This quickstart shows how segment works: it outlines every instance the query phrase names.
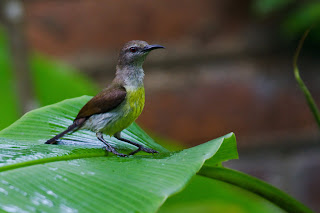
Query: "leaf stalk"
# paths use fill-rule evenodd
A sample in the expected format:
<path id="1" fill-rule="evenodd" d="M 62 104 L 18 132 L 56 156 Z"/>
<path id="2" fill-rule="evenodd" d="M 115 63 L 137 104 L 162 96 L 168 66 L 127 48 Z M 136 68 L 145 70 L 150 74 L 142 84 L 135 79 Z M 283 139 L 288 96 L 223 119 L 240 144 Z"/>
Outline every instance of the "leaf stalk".
<path id="1" fill-rule="evenodd" d="M 305 97 L 311 111 L 320 129 L 320 115 L 319 110 L 309 90 L 306 86 L 304 82 L 300 76 L 299 70 L 297 64 L 298 58 L 303 45 L 305 40 L 311 29 L 310 27 L 304 34 L 301 39 L 296 50 L 293 61 L 294 74 L 295 78 L 298 83 L 300 88 L 304 94 Z"/>
<path id="2" fill-rule="evenodd" d="M 262 197 L 276 205 L 282 209 L 288 212 L 293 213 L 310 213 L 314 212 L 301 203 L 282 191 L 271 185 L 254 177 L 248 175 L 241 172 L 221 167 L 213 167 L 204 165 L 198 173 L 198 175 L 214 179 L 228 183 L 249 191 Z"/>

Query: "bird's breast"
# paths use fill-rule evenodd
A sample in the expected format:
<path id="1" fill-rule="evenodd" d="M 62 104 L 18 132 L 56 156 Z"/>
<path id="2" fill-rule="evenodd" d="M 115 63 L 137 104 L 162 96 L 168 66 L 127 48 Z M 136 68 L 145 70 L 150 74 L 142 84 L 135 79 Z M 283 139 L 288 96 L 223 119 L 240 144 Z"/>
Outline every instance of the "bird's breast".
<path id="1" fill-rule="evenodd" d="M 127 94 L 125 102 L 126 102 L 124 107 L 127 114 L 126 116 L 131 118 L 130 120 L 134 119 L 133 120 L 133 121 L 140 115 L 144 107 L 145 101 L 145 92 L 144 87 L 140 87 L 135 89 L 128 88 L 127 90 Z"/>
<path id="2" fill-rule="evenodd" d="M 121 131 L 126 128 L 139 117 L 144 107 L 145 101 L 145 92 L 144 87 L 140 87 L 138 88 L 133 88 L 135 89 L 127 88 L 126 87 L 127 94 L 124 102 L 120 105 L 118 109 L 115 110 L 117 115 L 104 129 L 104 133 L 109 135 L 113 135 L 116 133 Z"/>
<path id="3" fill-rule="evenodd" d="M 144 87 L 134 88 L 126 88 L 127 94 L 125 99 L 119 106 L 107 113 L 97 114 L 90 117 L 86 122 L 82 128 L 91 130 L 95 132 L 102 132 L 106 134 L 111 136 L 118 132 L 119 132 L 126 128 L 139 117 L 144 107 L 145 99 L 145 92 Z"/>

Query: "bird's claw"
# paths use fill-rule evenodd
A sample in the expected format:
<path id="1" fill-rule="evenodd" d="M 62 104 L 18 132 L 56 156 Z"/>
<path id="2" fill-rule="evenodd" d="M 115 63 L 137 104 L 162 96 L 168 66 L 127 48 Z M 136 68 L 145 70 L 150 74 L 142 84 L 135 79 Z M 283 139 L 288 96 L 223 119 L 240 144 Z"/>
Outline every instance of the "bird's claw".
<path id="1" fill-rule="evenodd" d="M 113 147 L 109 146 L 105 146 L 102 148 L 108 152 L 111 152 L 116 155 L 122 157 L 127 157 L 129 155 L 133 155 L 140 151 L 145 151 L 143 152 L 154 154 L 159 152 L 150 148 L 144 147 L 145 146 L 138 147 L 138 149 L 132 152 L 127 155 L 122 153 L 117 152 Z"/>
<path id="2" fill-rule="evenodd" d="M 153 153 L 157 153 L 159 152 L 150 148 L 144 147 L 142 147 L 141 150 L 142 151 L 149 153 L 155 154 Z"/>
<path id="3" fill-rule="evenodd" d="M 128 155 L 121 153 L 115 152 L 117 153 L 113 153 L 116 155 L 120 157 L 128 157 Z"/>
<path id="4" fill-rule="evenodd" d="M 144 147 L 140 146 L 142 147 L 140 147 L 136 150 L 130 153 L 129 155 L 133 155 L 140 151 L 143 151 L 147 153 L 153 153 L 151 154 L 157 153 L 159 152 L 150 148 Z"/>
<path id="5" fill-rule="evenodd" d="M 112 152 L 111 149 L 110 150 L 108 146 L 104 146 L 103 148 L 102 146 L 102 149 L 108 152 Z"/>
<path id="6" fill-rule="evenodd" d="M 117 152 L 113 147 L 104 146 L 103 149 L 105 149 L 107 152 L 111 152 L 116 155 L 122 157 L 127 157 L 128 155 L 121 153 Z"/>

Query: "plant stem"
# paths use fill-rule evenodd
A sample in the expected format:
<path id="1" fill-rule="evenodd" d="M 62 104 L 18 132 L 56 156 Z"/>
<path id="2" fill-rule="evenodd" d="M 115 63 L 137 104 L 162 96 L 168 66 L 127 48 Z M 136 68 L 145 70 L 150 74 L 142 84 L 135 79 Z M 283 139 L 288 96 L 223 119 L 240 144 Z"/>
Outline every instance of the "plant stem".
<path id="1" fill-rule="evenodd" d="M 243 173 L 233 170 L 221 167 L 217 167 L 203 166 L 201 170 L 197 173 L 199 175 L 218 180 L 234 185 L 247 190 L 260 196 L 268 200 L 282 209 L 288 212 L 293 213 L 311 213 L 314 212 L 298 201 L 288 195 L 282 191 L 272 186 L 265 182 L 253 177 Z"/>
<path id="2" fill-rule="evenodd" d="M 317 106 L 310 92 L 303 81 L 300 76 L 299 71 L 297 64 L 297 61 L 304 42 L 311 28 L 304 33 L 304 34 L 300 41 L 294 56 L 293 63 L 294 73 L 296 80 L 298 83 L 300 88 L 304 94 L 307 102 L 311 111 L 312 111 L 314 117 L 320 129 L 320 114 Z"/>

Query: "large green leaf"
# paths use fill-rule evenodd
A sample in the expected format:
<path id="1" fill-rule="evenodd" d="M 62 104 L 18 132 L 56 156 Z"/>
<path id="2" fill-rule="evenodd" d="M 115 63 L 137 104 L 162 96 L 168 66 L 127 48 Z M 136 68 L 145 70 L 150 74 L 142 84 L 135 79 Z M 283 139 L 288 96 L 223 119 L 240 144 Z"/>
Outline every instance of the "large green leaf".
<path id="1" fill-rule="evenodd" d="M 84 130 L 80 130 L 72 134 L 67 135 L 61 140 L 60 145 L 47 145 L 43 144 L 46 140 L 64 129 L 71 124 L 78 111 L 90 97 L 85 96 L 68 100 L 30 112 L 6 129 L 0 131 L 0 209 L 12 212 L 20 212 L 24 211 L 33 212 L 37 211 L 56 212 L 155 212 L 169 196 L 181 190 L 202 166 L 205 161 L 211 158 L 214 163 L 220 162 L 222 158 L 216 159 L 212 158 L 221 147 L 229 147 L 223 143 L 234 139 L 233 134 L 220 138 L 192 148 L 176 152 L 170 152 L 154 142 L 150 137 L 135 124 L 125 130 L 123 136 L 157 150 L 161 154 L 131 156 L 124 159 L 107 153 L 101 149 L 102 145 L 96 138 L 94 133 Z M 133 146 L 120 142 L 115 139 L 107 139 L 110 143 L 123 152 L 134 150 Z M 235 149 L 228 151 L 236 153 Z"/>

